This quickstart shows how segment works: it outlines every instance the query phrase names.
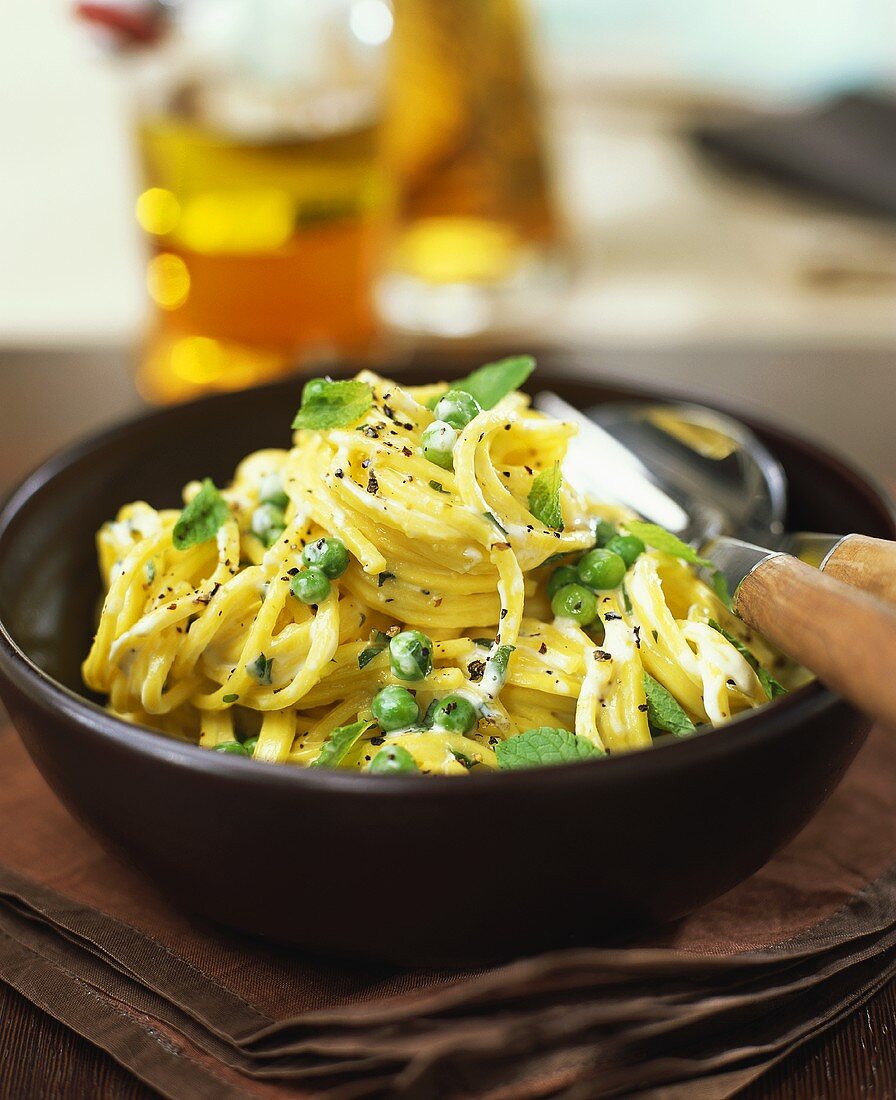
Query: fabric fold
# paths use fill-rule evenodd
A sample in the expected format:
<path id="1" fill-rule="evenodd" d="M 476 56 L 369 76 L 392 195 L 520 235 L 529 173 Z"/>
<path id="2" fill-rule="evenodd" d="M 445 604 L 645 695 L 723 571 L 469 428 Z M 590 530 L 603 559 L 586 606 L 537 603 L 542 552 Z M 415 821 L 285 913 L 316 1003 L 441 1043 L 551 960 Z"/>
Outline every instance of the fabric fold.
<path id="1" fill-rule="evenodd" d="M 863 1003 L 896 975 L 896 819 L 887 791 L 896 791 L 896 743 L 876 730 L 849 777 L 810 829 L 749 883 L 685 921 L 629 948 L 562 950 L 475 972 L 411 972 L 317 960 L 198 923 L 174 912 L 139 879 L 106 855 L 59 807 L 9 733 L 0 736 L 12 765 L 0 797 L 0 820 L 17 825 L 0 832 L 0 979 L 101 1048 L 165 1096 L 355 1100 L 387 1094 L 415 1100 L 467 1098 L 636 1096 L 658 1100 L 722 1100 Z M 793 913 L 791 902 L 801 882 L 803 908 Z"/>

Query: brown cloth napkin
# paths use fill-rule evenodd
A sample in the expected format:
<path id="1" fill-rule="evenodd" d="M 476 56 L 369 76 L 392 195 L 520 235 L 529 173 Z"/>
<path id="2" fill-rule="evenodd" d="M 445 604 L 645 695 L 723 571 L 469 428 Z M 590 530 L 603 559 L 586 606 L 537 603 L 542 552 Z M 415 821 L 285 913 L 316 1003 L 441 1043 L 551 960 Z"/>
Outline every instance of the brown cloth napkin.
<path id="1" fill-rule="evenodd" d="M 423 1098 L 650 1097 L 656 1100 L 710 1100 L 731 1095 L 802 1043 L 837 1021 L 873 995 L 896 971 L 896 738 L 875 730 L 845 781 L 804 833 L 751 880 L 694 915 L 628 948 L 559 951 L 476 972 L 410 972 L 321 961 L 199 922 L 173 910 L 143 879 L 108 856 L 55 801 L 9 729 L 0 734 L 4 772 L 0 792 L 0 979 L 101 1048 L 163 1094 L 173 1098 Z M 358 911 L 374 935 L 387 933 L 372 914 Z"/>

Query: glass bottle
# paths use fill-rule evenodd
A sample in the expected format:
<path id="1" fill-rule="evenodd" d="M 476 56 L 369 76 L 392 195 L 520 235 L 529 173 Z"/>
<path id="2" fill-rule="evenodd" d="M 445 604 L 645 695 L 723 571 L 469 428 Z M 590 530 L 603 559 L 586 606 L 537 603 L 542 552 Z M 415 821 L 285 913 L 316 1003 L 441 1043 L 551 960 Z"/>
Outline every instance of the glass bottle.
<path id="1" fill-rule="evenodd" d="M 149 240 L 145 282 L 153 309 L 138 368 L 141 390 L 154 400 L 178 400 L 210 389 L 243 387 L 285 373 L 305 361 L 368 352 L 377 329 L 371 292 L 390 204 L 380 153 L 385 47 L 392 30 L 392 11 L 383 0 L 182 0 L 145 6 L 163 27 L 153 43 L 134 53 L 136 100 L 135 130 L 143 184 L 135 215 Z"/>

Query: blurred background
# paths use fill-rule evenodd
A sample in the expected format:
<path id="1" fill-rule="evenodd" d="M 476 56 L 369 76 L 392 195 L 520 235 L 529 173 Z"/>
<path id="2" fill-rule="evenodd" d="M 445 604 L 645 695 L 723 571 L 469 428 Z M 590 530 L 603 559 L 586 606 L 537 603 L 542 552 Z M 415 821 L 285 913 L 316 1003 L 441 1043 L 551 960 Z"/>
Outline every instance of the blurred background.
<path id="1" fill-rule="evenodd" d="M 885 477 L 896 472 L 890 420 L 896 406 L 896 8 L 890 0 L 753 0 L 723 5 L 707 0 L 129 0 L 81 3 L 47 0 L 8 10 L 0 51 L 0 483 L 16 477 L 55 446 L 144 402 L 171 402 L 218 388 L 236 388 L 350 358 L 397 368 L 412 357 L 536 350 L 577 370 L 644 380 L 724 398 L 814 435 Z"/>

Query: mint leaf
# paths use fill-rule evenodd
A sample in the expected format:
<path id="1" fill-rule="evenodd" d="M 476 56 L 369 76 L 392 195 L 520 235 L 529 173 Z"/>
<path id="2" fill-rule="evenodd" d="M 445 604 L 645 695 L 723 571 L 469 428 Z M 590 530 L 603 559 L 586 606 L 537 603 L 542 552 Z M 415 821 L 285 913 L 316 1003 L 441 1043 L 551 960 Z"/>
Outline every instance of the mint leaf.
<path id="1" fill-rule="evenodd" d="M 514 736 L 497 744 L 495 750 L 500 769 L 513 769 L 560 764 L 598 758 L 606 755 L 590 742 L 562 728 L 540 727 Z"/>
<path id="2" fill-rule="evenodd" d="M 677 736 L 684 736 L 694 732 L 696 727 L 690 718 L 668 690 L 645 671 L 644 676 L 644 687 L 648 708 L 647 715 L 649 724 L 654 729 L 671 733 Z"/>
<path id="3" fill-rule="evenodd" d="M 529 377 L 536 365 L 535 359 L 527 354 L 507 358 L 481 367 L 474 371 L 466 378 L 451 384 L 450 389 L 460 390 L 473 396 L 483 409 L 491 409 L 504 397 L 519 388 Z"/>
<path id="4" fill-rule="evenodd" d="M 693 548 L 672 533 L 656 524 L 637 520 L 627 520 L 623 525 L 629 533 L 641 539 L 646 545 L 692 564 L 708 567 L 712 567 L 712 563 L 706 559 L 699 556 Z"/>
<path id="5" fill-rule="evenodd" d="M 291 426 L 296 429 L 325 430 L 349 426 L 364 416 L 373 404 L 373 392 L 368 384 L 355 380 L 333 381 L 325 379 L 316 379 L 313 384 L 306 385 L 303 395 L 302 405 Z"/>
<path id="6" fill-rule="evenodd" d="M 230 509 L 210 478 L 204 478 L 201 489 L 183 510 L 173 529 L 172 540 L 176 549 L 183 550 L 214 538 L 218 530 L 230 517 Z"/>
<path id="7" fill-rule="evenodd" d="M 787 689 L 777 681 L 775 677 L 761 666 L 758 660 L 752 653 L 738 638 L 727 631 L 713 619 L 709 619 L 708 625 L 719 633 L 737 649 L 755 671 L 768 700 L 787 693 Z"/>
<path id="8" fill-rule="evenodd" d="M 528 507 L 531 514 L 547 527 L 561 532 L 564 528 L 560 503 L 560 491 L 562 483 L 562 477 L 560 463 L 556 461 L 553 466 L 539 473 L 534 480 L 528 496 Z"/>
<path id="9" fill-rule="evenodd" d="M 373 721 L 359 721 L 350 725 L 334 729 L 328 736 L 315 760 L 311 762 L 310 767 L 337 767 L 367 729 L 373 725 Z"/>
<path id="10" fill-rule="evenodd" d="M 770 673 L 759 664 L 756 669 L 757 676 L 767 696 L 770 700 L 782 695 L 787 694 L 787 689 Z"/>
<path id="11" fill-rule="evenodd" d="M 246 666 L 247 671 L 260 685 L 265 686 L 271 685 L 271 674 L 273 662 L 273 658 L 267 659 L 262 652 L 255 660 Z"/>

